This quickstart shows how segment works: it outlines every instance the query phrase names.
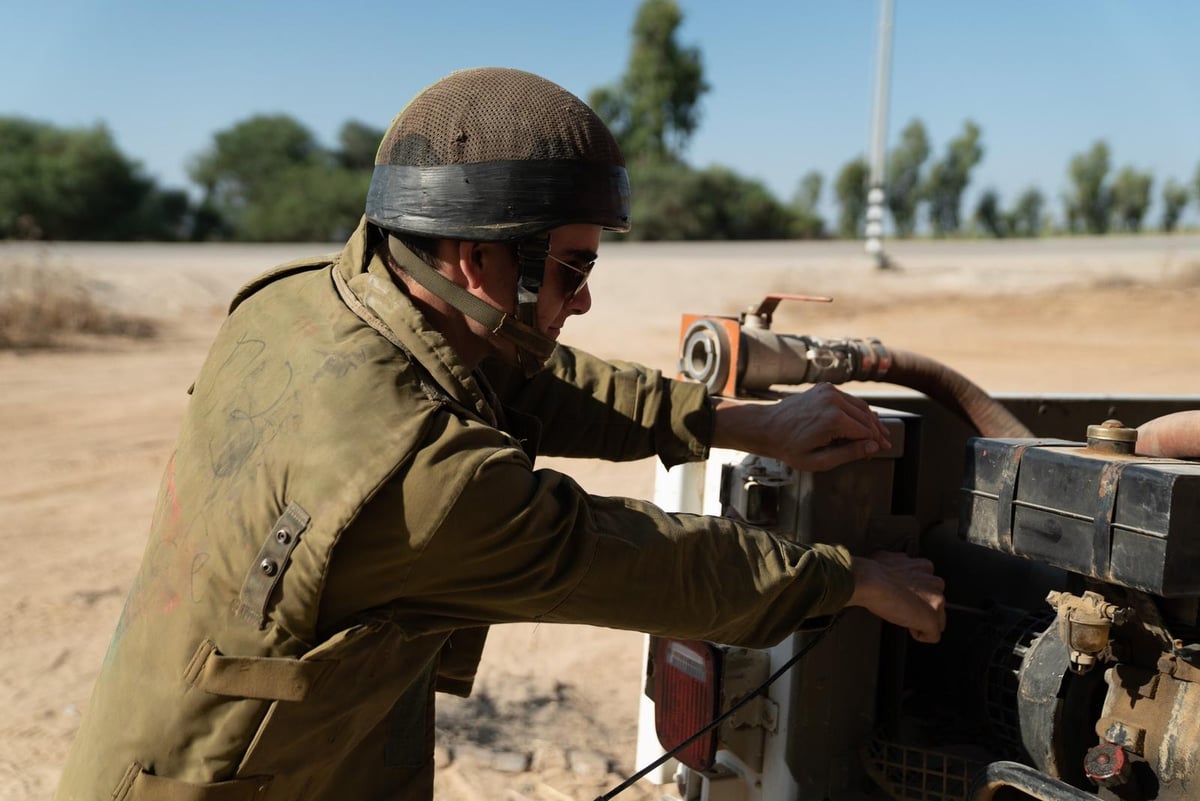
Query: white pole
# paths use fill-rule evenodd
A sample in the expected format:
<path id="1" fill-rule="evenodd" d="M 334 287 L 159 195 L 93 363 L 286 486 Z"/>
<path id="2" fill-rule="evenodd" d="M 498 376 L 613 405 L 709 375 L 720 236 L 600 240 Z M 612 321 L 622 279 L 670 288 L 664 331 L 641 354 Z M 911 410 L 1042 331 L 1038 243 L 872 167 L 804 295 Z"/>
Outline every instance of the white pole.
<path id="1" fill-rule="evenodd" d="M 890 69 L 893 20 L 893 0 L 881 0 L 874 100 L 872 118 L 872 132 L 868 202 L 866 217 L 866 251 L 875 261 L 877 268 L 889 267 L 889 261 L 883 250 L 882 242 L 885 194 L 884 190 L 885 176 L 887 118 L 890 89 Z"/>

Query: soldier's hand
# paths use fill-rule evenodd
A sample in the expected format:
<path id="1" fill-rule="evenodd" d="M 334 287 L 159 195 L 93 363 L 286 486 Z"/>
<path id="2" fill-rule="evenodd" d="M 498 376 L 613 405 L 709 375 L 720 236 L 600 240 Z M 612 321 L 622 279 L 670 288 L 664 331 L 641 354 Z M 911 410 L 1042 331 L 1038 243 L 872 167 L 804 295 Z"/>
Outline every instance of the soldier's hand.
<path id="1" fill-rule="evenodd" d="M 938 642 L 945 627 L 946 617 L 943 580 L 934 574 L 932 561 L 898 553 L 881 551 L 874 554 L 870 558 L 854 557 L 852 567 L 855 579 L 855 590 L 846 606 L 861 606 L 886 621 L 908 629 L 912 637 L 920 642 L 933 643 Z"/>
<path id="2" fill-rule="evenodd" d="M 1140 455 L 1184 459 L 1200 458 L 1200 410 L 1177 412 L 1153 419 L 1140 426 L 1137 430 L 1136 453 Z"/>
<path id="3" fill-rule="evenodd" d="M 716 405 L 713 445 L 741 450 L 782 461 L 798 470 L 807 471 L 826 470 L 891 448 L 886 429 L 865 401 L 843 392 L 832 385 L 823 383 L 770 404 L 750 403 L 722 399 Z"/>

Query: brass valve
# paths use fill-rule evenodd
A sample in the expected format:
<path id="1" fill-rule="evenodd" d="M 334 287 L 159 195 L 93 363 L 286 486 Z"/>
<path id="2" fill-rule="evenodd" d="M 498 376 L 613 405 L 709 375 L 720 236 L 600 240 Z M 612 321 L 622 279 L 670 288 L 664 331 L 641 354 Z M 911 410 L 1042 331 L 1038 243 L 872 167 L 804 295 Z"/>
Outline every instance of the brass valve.
<path id="1" fill-rule="evenodd" d="M 1082 674 L 1090 671 L 1109 646 L 1111 625 L 1123 625 L 1132 614 L 1131 610 L 1108 602 L 1099 594 L 1088 591 L 1081 597 L 1068 593 L 1051 591 L 1045 600 L 1056 609 L 1060 636 L 1071 651 L 1071 671 Z"/>

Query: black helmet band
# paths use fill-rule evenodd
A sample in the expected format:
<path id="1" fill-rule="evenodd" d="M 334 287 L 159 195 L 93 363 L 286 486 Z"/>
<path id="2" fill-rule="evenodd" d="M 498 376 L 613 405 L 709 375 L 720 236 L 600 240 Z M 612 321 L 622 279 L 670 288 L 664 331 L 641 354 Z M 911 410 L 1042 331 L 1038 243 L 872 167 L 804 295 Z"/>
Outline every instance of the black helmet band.
<path id="1" fill-rule="evenodd" d="M 497 241 L 518 239 L 570 223 L 588 223 L 621 233 L 630 230 L 630 188 L 625 167 L 595 162 L 565 160 L 519 160 L 431 166 L 384 164 L 375 167 L 366 205 L 367 220 L 385 229 L 432 237 L 477 241 Z"/>

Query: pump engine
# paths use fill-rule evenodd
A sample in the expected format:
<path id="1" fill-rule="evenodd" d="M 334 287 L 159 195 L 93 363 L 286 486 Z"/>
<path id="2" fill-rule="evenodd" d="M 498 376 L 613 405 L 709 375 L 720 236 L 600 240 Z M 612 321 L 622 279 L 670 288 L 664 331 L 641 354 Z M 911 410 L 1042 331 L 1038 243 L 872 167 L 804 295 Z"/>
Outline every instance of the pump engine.
<path id="1" fill-rule="evenodd" d="M 758 688 L 767 676 L 805 646 L 813 648 L 794 668 L 676 756 L 675 789 L 682 801 L 769 801 L 1064 799 L 1200 799 L 1200 460 L 1139 454 L 1135 426 L 1183 410 L 1200 409 L 1200 397 L 990 396 L 950 368 L 870 339 L 825 340 L 770 331 L 772 312 L 783 296 L 773 296 L 738 317 L 684 317 L 679 372 L 720 394 L 769 400 L 810 381 L 882 381 L 910 389 L 864 392 L 889 429 L 893 448 L 877 457 L 823 473 L 797 473 L 782 463 L 729 451 L 660 474 L 656 500 L 667 509 L 736 516 L 799 542 L 838 542 L 859 555 L 889 548 L 929 557 L 947 583 L 948 623 L 941 643 L 923 646 L 865 612 L 849 608 L 828 631 L 802 630 L 769 650 L 756 651 L 717 644 L 650 638 L 639 758 L 674 747 Z"/>

